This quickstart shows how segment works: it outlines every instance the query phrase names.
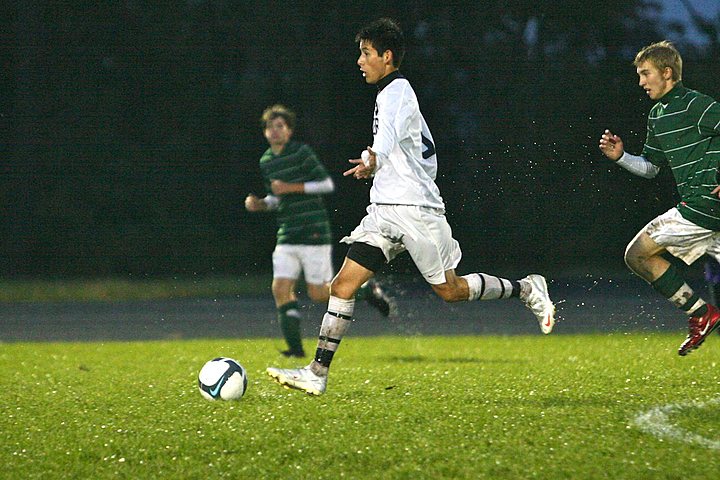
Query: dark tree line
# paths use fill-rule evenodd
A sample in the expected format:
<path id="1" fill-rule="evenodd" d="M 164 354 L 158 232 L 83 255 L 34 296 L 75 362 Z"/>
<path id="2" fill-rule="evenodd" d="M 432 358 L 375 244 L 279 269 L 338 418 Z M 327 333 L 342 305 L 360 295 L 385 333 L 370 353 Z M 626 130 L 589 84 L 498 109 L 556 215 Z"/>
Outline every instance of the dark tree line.
<path id="1" fill-rule="evenodd" d="M 635 0 L 544 2 L 494 0 L 458 5 L 453 2 L 365 2 L 360 4 L 209 1 L 181 2 L 16 2 L 1 19 L 0 125 L 4 133 L 0 153 L 0 275 L 64 275 L 236 273 L 268 269 L 274 239 L 274 218 L 245 212 L 242 201 L 247 192 L 263 193 L 256 162 L 265 147 L 258 120 L 263 107 L 280 101 L 297 110 L 299 121 L 296 137 L 313 145 L 331 172 L 339 188 L 329 199 L 337 238 L 349 231 L 363 215 L 368 187 L 341 177 L 347 161 L 370 142 L 374 92 L 358 75 L 354 34 L 361 24 L 382 14 L 397 18 L 406 31 L 409 49 L 402 70 L 414 85 L 437 144 L 441 167 L 438 179 L 455 233 L 472 264 L 574 268 L 595 263 L 622 262 L 622 248 L 641 225 L 674 202 L 668 176 L 656 181 L 636 179 L 601 158 L 596 143 L 607 126 L 622 134 L 630 151 L 641 147 L 650 103 L 638 85 L 631 59 L 640 47 L 678 33 L 682 25 L 658 23 L 659 2 Z M 679 45 L 685 59 L 685 84 L 717 97 L 720 18 L 707 20 L 685 2 L 708 45 Z"/>

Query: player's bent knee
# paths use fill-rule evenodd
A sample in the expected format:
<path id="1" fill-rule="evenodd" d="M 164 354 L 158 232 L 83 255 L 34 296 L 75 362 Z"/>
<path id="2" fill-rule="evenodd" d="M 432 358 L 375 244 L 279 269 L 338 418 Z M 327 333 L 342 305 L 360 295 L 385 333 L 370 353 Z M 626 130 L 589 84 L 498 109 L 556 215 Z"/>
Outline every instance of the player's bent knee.
<path id="1" fill-rule="evenodd" d="M 631 270 L 636 271 L 641 268 L 647 256 L 643 255 L 641 250 L 634 244 L 630 244 L 626 249 L 624 257 L 624 260 L 626 264 Z"/>
<path id="2" fill-rule="evenodd" d="M 289 297 L 292 292 L 292 289 L 286 287 L 288 286 L 284 285 L 280 285 L 273 283 L 272 287 L 272 291 L 273 297 L 278 298 Z"/>
<path id="3" fill-rule="evenodd" d="M 343 281 L 343 280 L 336 276 L 333 280 L 330 285 L 329 294 L 335 297 L 346 299 L 352 299 L 357 289 L 352 282 Z"/>

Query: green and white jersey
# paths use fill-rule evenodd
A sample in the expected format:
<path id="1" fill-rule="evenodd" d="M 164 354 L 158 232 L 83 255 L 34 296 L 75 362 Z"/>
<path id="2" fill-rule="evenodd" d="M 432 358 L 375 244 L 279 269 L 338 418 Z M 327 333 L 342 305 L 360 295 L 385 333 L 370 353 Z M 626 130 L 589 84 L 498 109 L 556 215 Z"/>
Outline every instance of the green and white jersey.
<path id="1" fill-rule="evenodd" d="M 641 155 L 658 167 L 667 166 L 671 168 L 681 200 L 677 207 L 683 217 L 700 226 L 715 231 L 720 231 L 720 199 L 711 193 L 714 188 L 718 186 L 718 168 L 720 164 L 720 105 L 713 98 L 684 87 L 680 81 L 651 109 L 648 119 L 647 139 Z"/>
<path id="2" fill-rule="evenodd" d="M 331 229 L 328 213 L 321 195 L 313 194 L 289 194 L 280 196 L 280 201 L 276 211 L 278 224 L 277 239 L 278 244 L 318 245 L 331 243 Z M 329 177 L 325 167 L 321 164 L 313 150 L 307 145 L 294 141 L 290 141 L 279 155 L 275 155 L 270 148 L 263 154 L 260 160 L 260 167 L 268 194 L 271 194 L 270 184 L 272 180 L 279 180 L 290 183 L 302 183 L 323 180 Z"/>

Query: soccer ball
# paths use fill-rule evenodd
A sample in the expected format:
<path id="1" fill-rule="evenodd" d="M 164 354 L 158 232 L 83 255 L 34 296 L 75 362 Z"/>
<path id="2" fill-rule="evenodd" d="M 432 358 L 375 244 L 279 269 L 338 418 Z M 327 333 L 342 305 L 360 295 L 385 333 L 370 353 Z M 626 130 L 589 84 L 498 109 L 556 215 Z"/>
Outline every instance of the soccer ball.
<path id="1" fill-rule="evenodd" d="M 206 363 L 199 372 L 198 379 L 198 384 L 199 390 L 203 397 L 209 400 L 240 400 L 243 396 L 247 387 L 247 376 L 245 368 L 236 361 L 230 358 L 218 357 Z"/>

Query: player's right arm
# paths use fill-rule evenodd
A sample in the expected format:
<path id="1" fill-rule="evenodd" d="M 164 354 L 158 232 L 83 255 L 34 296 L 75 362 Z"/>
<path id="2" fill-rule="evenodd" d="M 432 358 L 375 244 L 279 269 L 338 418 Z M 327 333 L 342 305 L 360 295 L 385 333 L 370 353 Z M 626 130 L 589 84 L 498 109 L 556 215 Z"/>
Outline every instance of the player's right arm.
<path id="1" fill-rule="evenodd" d="M 608 130 L 605 130 L 600 140 L 599 148 L 605 156 L 633 174 L 646 178 L 654 178 L 658 173 L 660 168 L 642 156 L 633 155 L 624 151 L 624 145 L 622 139 Z"/>
<path id="2" fill-rule="evenodd" d="M 251 193 L 252 194 L 248 194 L 245 200 L 245 207 L 248 211 L 253 212 L 259 212 L 273 210 L 278 207 L 279 199 L 273 195 L 269 195 L 263 198 L 260 198 L 255 195 Z"/>

